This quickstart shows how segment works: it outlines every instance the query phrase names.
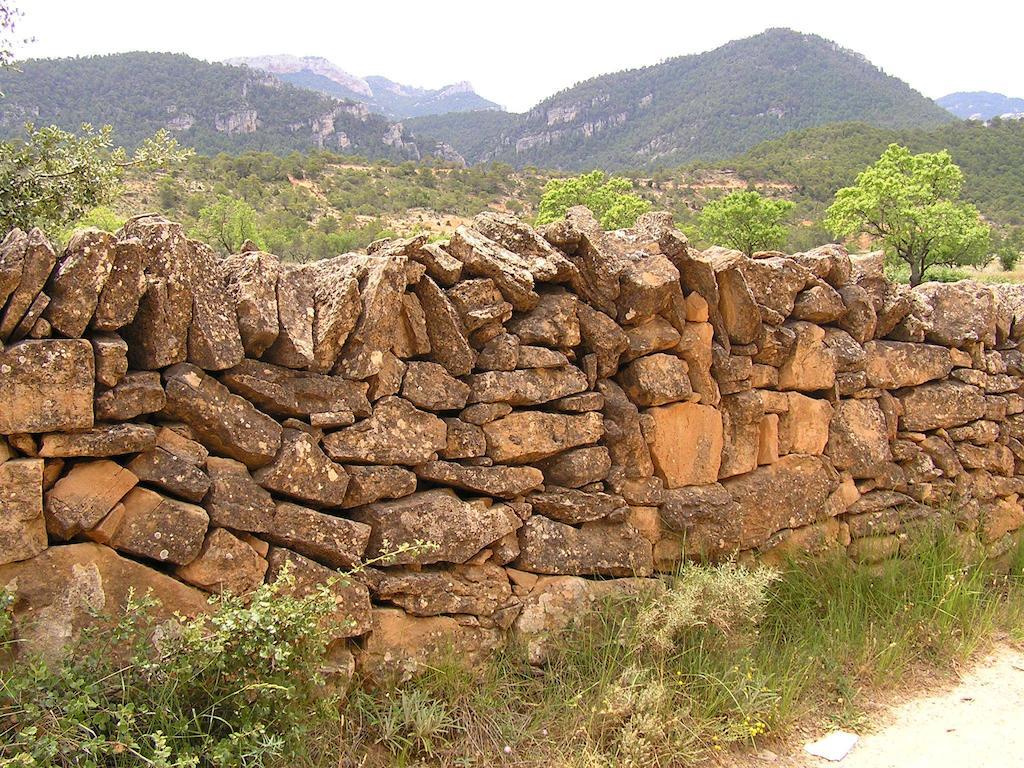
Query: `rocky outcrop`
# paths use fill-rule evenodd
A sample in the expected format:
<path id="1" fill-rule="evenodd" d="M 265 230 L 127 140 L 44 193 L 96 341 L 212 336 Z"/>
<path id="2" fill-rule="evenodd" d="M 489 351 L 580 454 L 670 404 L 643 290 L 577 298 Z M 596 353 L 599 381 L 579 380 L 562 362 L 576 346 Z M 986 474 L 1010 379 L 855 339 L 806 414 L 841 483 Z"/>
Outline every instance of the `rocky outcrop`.
<path id="1" fill-rule="evenodd" d="M 629 230 L 603 233 L 588 210 L 576 209 L 541 233 L 506 215 L 483 214 L 439 244 L 420 238 L 378 241 L 365 252 L 298 266 L 254 250 L 221 259 L 170 222 L 151 216 L 133 219 L 119 233 L 81 232 L 58 255 L 39 231 L 10 233 L 0 245 L 0 584 L 18 591 L 15 626 L 21 637 L 49 651 L 76 634 L 98 610 L 114 612 L 132 586 L 153 589 L 169 610 L 202 611 L 204 594 L 247 593 L 288 567 L 299 595 L 328 582 L 339 606 L 331 624 L 340 642 L 352 638 L 369 671 L 420 663 L 431 647 L 490 648 L 507 629 L 522 633 L 539 661 L 542 639 L 604 593 L 643 588 L 686 556 L 765 558 L 844 549 L 856 563 L 895 556 L 907 526 L 947 517 L 983 556 L 999 557 L 1024 536 L 1024 312 L 1012 288 L 965 283 L 907 288 L 886 283 L 876 256 L 851 258 L 837 245 L 788 256 L 693 250 L 664 214 L 646 214 Z M 340 571 L 358 567 L 360 576 L 335 582 Z"/>

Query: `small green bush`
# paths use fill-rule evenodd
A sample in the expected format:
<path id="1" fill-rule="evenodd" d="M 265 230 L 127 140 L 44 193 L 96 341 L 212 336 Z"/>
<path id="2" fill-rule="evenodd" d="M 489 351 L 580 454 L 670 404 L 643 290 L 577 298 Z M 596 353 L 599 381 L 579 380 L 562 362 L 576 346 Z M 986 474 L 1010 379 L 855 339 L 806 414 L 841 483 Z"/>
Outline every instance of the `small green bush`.
<path id="1" fill-rule="evenodd" d="M 39 658 L 21 658 L 3 673 L 0 695 L 0 766 L 103 766 L 165 768 L 286 765 L 315 748 L 338 722 L 337 699 L 325 690 L 320 671 L 328 639 L 320 621 L 336 607 L 327 589 L 300 599 L 287 594 L 291 579 L 286 573 L 279 581 L 260 587 L 246 599 L 230 596 L 213 598 L 210 613 L 157 626 L 153 618 L 154 600 L 131 597 L 123 613 L 84 632 L 68 653 L 52 663 Z M 5 609 L 0 614 L 3 642 L 10 643 L 10 615 Z M 8 609 L 12 599 L 6 595 L 1 606 Z"/>

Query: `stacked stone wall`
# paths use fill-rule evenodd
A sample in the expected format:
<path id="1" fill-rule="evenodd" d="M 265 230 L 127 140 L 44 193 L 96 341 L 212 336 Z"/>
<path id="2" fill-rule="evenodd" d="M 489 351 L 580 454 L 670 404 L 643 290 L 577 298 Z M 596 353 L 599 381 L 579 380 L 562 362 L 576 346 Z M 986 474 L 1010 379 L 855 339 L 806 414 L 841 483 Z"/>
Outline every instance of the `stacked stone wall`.
<path id="1" fill-rule="evenodd" d="M 509 629 L 537 638 L 598 596 L 677 567 L 685 557 L 780 559 L 791 554 L 839 551 L 866 565 L 897 555 L 918 527 L 945 518 L 970 556 L 999 561 L 1018 543 L 1024 519 L 1024 356 L 1024 297 L 1018 287 L 930 283 L 912 290 L 884 278 L 881 254 L 852 258 L 838 245 L 793 255 L 692 249 L 665 214 L 646 214 L 629 230 L 603 233 L 587 209 L 573 209 L 565 220 L 538 231 L 506 215 L 482 214 L 441 244 L 418 238 L 377 242 L 364 252 L 297 266 L 251 248 L 223 259 L 159 216 L 136 217 L 119 232 L 79 231 L 59 255 L 40 232 L 10 232 L 0 249 L 0 584 L 14 592 L 18 633 L 44 648 L 66 642 L 98 609 L 115 610 L 131 588 L 153 590 L 167 610 L 202 611 L 206 593 L 245 593 L 289 567 L 297 591 L 309 591 L 342 571 L 370 562 L 350 583 L 334 586 L 339 601 L 337 632 L 370 659 L 415 657 L 444 642 L 474 650 L 493 647 Z"/>

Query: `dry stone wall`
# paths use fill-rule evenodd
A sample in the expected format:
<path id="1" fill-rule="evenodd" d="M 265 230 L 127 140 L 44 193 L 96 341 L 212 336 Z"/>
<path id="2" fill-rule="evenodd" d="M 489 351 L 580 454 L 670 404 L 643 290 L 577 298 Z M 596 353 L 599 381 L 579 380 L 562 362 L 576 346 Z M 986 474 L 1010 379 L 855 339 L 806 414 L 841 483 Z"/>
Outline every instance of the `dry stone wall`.
<path id="1" fill-rule="evenodd" d="M 486 650 L 512 628 L 533 639 L 530 653 L 542 658 L 542 638 L 595 598 L 675 567 L 686 556 L 779 558 L 790 553 L 844 550 L 860 564 L 894 556 L 923 522 L 949 517 L 970 553 L 998 560 L 1020 539 L 1024 486 L 1024 294 L 1015 287 L 930 283 L 913 290 L 886 281 L 880 255 L 852 258 L 838 245 L 793 255 L 691 249 L 666 214 L 646 214 L 629 230 L 604 233 L 587 209 L 539 232 L 508 216 L 484 213 L 440 244 L 420 238 L 376 242 L 365 252 L 298 266 L 253 249 L 223 259 L 159 216 L 137 217 L 116 234 L 80 231 L 59 255 L 38 231 L 9 233 L 0 249 L 0 584 L 14 590 L 18 633 L 43 648 L 59 647 L 99 610 L 115 610 L 130 589 L 152 589 L 167 611 L 202 611 L 205 593 L 246 592 L 289 567 L 302 593 L 363 562 L 371 564 L 348 584 L 337 584 L 337 637 L 358 648 L 366 663 L 416 659 L 441 644 Z"/>

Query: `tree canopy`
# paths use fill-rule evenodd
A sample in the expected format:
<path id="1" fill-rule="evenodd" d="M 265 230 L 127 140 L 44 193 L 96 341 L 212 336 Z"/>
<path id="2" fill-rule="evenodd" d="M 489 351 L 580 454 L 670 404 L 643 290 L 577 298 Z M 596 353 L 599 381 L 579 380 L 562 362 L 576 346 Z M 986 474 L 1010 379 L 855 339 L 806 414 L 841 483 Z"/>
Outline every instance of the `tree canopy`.
<path id="1" fill-rule="evenodd" d="M 947 151 L 913 155 L 908 148 L 891 143 L 877 162 L 858 175 L 854 185 L 839 190 L 826 215 L 825 225 L 837 236 L 848 237 L 865 233 L 878 240 L 888 255 L 909 264 L 911 286 L 922 282 L 929 266 L 979 264 L 987 256 L 990 242 L 990 228 L 981 220 L 977 207 L 961 200 L 964 176 Z"/>
<path id="2" fill-rule="evenodd" d="M 546 185 L 539 206 L 536 221 L 538 225 L 546 224 L 564 217 L 569 208 L 579 205 L 587 206 L 595 215 L 605 230 L 619 229 L 631 226 L 640 215 L 650 210 L 651 203 L 632 192 L 632 183 L 627 179 L 619 177 L 608 178 L 602 171 L 594 171 L 577 177 L 550 180 Z"/>
<path id="3" fill-rule="evenodd" d="M 226 253 L 237 253 L 246 240 L 250 240 L 262 249 L 266 247 L 263 236 L 258 230 L 256 211 L 243 200 L 220 194 L 215 202 L 201 209 L 199 215 L 198 232 L 207 242 L 217 245 Z"/>
<path id="4" fill-rule="evenodd" d="M 699 217 L 700 236 L 713 243 L 741 250 L 749 256 L 757 251 L 779 249 L 786 242 L 787 230 L 782 223 L 795 206 L 792 202 L 767 198 L 753 190 L 734 192 L 706 204 Z"/>
<path id="5" fill-rule="evenodd" d="M 86 123 L 77 135 L 53 126 L 38 128 L 28 124 L 24 138 L 0 144 L 0 231 L 5 232 L 14 227 L 27 228 L 36 226 L 54 235 L 95 207 L 109 202 L 116 196 L 124 170 L 136 166 L 150 169 L 183 159 L 192 151 L 183 149 L 163 130 L 142 143 L 131 156 L 122 148 L 114 148 L 109 125 L 96 130 Z"/>

